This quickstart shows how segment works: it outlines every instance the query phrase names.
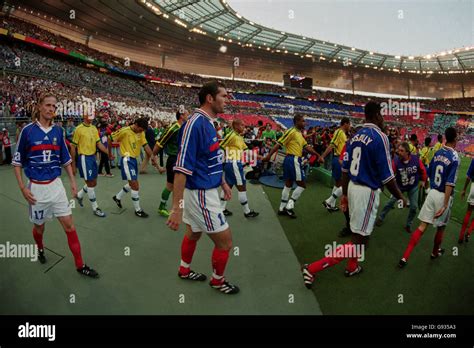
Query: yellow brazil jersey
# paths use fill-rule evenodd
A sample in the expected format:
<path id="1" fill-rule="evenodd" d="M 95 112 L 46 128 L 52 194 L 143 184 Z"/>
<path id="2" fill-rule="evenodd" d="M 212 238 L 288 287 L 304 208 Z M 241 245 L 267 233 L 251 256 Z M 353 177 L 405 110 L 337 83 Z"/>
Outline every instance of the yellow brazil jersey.
<path id="1" fill-rule="evenodd" d="M 220 143 L 220 147 L 226 152 L 226 161 L 241 161 L 242 157 L 242 151 L 248 148 L 244 141 L 243 137 L 233 130 L 231 130 Z"/>
<path id="2" fill-rule="evenodd" d="M 82 123 L 75 129 L 73 136 L 72 142 L 78 149 L 78 153 L 81 155 L 92 155 L 96 153 L 96 148 L 97 144 L 100 140 L 97 128 L 95 126 Z"/>
<path id="3" fill-rule="evenodd" d="M 433 150 L 433 155 L 444 146 L 443 145 L 441 142 L 438 142 L 434 145 Z"/>
<path id="4" fill-rule="evenodd" d="M 424 146 L 420 151 L 420 158 L 423 164 L 425 165 L 429 165 L 429 161 L 430 163 L 432 156 L 433 158 L 433 149 L 430 147 Z"/>
<path id="5" fill-rule="evenodd" d="M 341 153 L 347 140 L 347 137 L 345 133 L 342 129 L 338 128 L 335 132 L 330 143 L 334 148 L 334 154 L 339 157 Z"/>
<path id="6" fill-rule="evenodd" d="M 408 143 L 409 145 L 410 153 L 413 154 L 417 154 L 418 152 L 416 147 L 410 142 Z"/>
<path id="7" fill-rule="evenodd" d="M 307 143 L 302 134 L 299 130 L 294 127 L 288 129 L 278 141 L 279 144 L 285 146 L 287 155 L 293 155 L 298 157 L 302 157 L 303 152 L 303 148 L 307 145 Z"/>
<path id="8" fill-rule="evenodd" d="M 136 133 L 129 126 L 120 129 L 112 133 L 111 137 L 112 141 L 120 142 L 120 152 L 122 157 L 128 157 L 137 158 L 140 154 L 141 147 L 147 144 L 144 132 Z"/>

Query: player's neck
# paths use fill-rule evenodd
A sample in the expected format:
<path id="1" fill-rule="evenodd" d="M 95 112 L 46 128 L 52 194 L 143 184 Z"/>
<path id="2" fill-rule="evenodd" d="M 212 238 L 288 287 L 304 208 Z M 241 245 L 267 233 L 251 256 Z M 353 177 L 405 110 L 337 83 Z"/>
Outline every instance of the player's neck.
<path id="1" fill-rule="evenodd" d="M 199 109 L 209 116 L 211 118 L 215 118 L 216 116 L 216 115 L 213 111 L 211 107 L 204 105 L 205 106 L 201 106 Z"/>
<path id="2" fill-rule="evenodd" d="M 47 120 L 41 117 L 39 117 L 38 122 L 43 128 L 47 128 L 51 127 L 52 123 L 52 120 Z"/>

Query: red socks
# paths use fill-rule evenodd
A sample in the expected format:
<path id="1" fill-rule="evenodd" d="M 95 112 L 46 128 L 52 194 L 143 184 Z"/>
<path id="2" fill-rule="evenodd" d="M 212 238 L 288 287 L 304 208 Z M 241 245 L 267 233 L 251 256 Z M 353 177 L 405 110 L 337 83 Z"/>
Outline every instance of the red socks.
<path id="1" fill-rule="evenodd" d="M 404 260 L 408 260 L 409 257 L 414 247 L 416 246 L 420 239 L 423 233 L 420 229 L 416 229 L 412 234 L 408 245 L 403 255 Z"/>
<path id="2" fill-rule="evenodd" d="M 32 231 L 33 235 L 33 236 L 39 250 L 43 250 L 44 249 L 43 240 L 43 234 L 38 232 L 35 228 L 34 226 Z"/>
<path id="3" fill-rule="evenodd" d="M 354 251 L 349 249 L 354 247 L 352 242 L 350 241 L 343 245 L 338 247 L 333 253 L 335 255 L 325 257 L 315 262 L 311 263 L 308 267 L 309 272 L 312 274 L 322 271 L 324 269 L 335 265 L 347 258 L 347 255 L 354 255 Z M 355 270 L 358 264 L 357 257 L 354 258 L 350 257 L 347 267 L 348 270 L 351 271 Z M 340 254 L 341 256 L 337 256 Z"/>
<path id="4" fill-rule="evenodd" d="M 224 280 L 224 273 L 226 265 L 228 261 L 229 255 L 229 251 L 231 250 L 226 250 L 218 249 L 215 247 L 213 251 L 212 258 L 213 275 L 211 281 L 212 284 L 218 284 L 223 282 Z"/>
<path id="5" fill-rule="evenodd" d="M 468 210 L 465 215 L 462 226 L 461 231 L 459 236 L 459 240 L 463 240 L 465 232 L 465 231 L 470 220 L 471 215 L 471 211 Z"/>
<path id="6" fill-rule="evenodd" d="M 185 235 L 182 242 L 181 249 L 181 263 L 179 271 L 179 273 L 185 275 L 189 273 L 190 271 L 190 264 L 192 261 L 193 255 L 195 251 L 197 243 L 196 239 L 195 241 L 190 239 Z"/>
<path id="7" fill-rule="evenodd" d="M 436 256 L 441 245 L 443 238 L 444 231 L 437 231 L 435 237 L 434 241 L 434 245 L 432 253 Z"/>
<path id="8" fill-rule="evenodd" d="M 474 218 L 473 221 L 471 223 L 467 233 L 469 234 L 467 235 L 471 235 L 471 234 L 474 228 Z"/>
<path id="9" fill-rule="evenodd" d="M 69 247 L 74 257 L 75 261 L 76 268 L 78 269 L 82 268 L 84 264 L 82 259 L 80 243 L 75 229 L 73 229 L 68 232 L 66 232 Z"/>

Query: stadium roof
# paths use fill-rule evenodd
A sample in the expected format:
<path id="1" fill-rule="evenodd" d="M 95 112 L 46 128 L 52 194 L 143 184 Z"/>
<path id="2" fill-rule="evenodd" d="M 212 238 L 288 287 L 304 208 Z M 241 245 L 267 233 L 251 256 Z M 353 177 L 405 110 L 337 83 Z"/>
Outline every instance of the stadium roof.
<path id="1" fill-rule="evenodd" d="M 137 0 L 144 6 L 156 14 L 185 28 L 190 31 L 216 38 L 219 41 L 239 45 L 243 47 L 250 47 L 281 54 L 292 54 L 303 57 L 342 64 L 344 66 L 354 66 L 399 72 L 421 73 L 426 74 L 436 72 L 446 74 L 468 72 L 474 72 L 474 47 L 467 47 L 425 56 L 396 56 L 372 52 L 284 32 L 265 27 L 246 19 L 231 8 L 225 0 L 180 0 Z"/>

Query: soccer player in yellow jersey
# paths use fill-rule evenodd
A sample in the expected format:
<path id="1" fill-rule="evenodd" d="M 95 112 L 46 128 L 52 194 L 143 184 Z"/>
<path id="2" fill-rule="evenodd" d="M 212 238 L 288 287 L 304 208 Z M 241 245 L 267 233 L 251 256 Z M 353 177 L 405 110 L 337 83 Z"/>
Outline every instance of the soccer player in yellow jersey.
<path id="1" fill-rule="evenodd" d="M 97 128 L 92 123 L 94 116 L 84 115 L 83 123 L 76 128 L 73 134 L 73 138 L 71 144 L 71 155 L 74 160 L 77 151 L 78 155 L 77 160 L 77 166 L 79 169 L 80 177 L 85 180 L 85 184 L 76 197 L 80 206 L 83 207 L 83 198 L 86 193 L 91 203 L 91 204 L 94 215 L 101 217 L 105 217 L 106 215 L 98 206 L 95 191 L 97 183 L 98 170 L 96 158 L 96 152 L 97 148 L 101 151 L 110 155 L 110 150 L 105 147 L 101 142 Z M 73 172 L 76 173 L 76 166 L 73 160 Z"/>
<path id="2" fill-rule="evenodd" d="M 124 195 L 130 191 L 136 215 L 143 218 L 149 217 L 141 208 L 139 202 L 139 193 L 138 170 L 137 157 L 139 157 L 141 148 L 143 147 L 145 151 L 152 159 L 152 164 L 156 167 L 156 160 L 146 140 L 144 132 L 148 127 L 148 121 L 144 118 L 139 118 L 130 126 L 122 128 L 117 131 L 112 133 L 111 140 L 120 142 L 121 166 L 121 171 L 122 179 L 128 181 L 128 182 L 113 199 L 119 208 L 122 208 L 121 200 Z"/>
<path id="3" fill-rule="evenodd" d="M 239 203 L 241 204 L 246 218 L 252 218 L 258 216 L 260 213 L 250 210 L 247 197 L 246 186 L 246 182 L 243 170 L 242 157 L 242 152 L 248 148 L 241 135 L 244 131 L 245 127 L 241 119 L 234 119 L 232 123 L 232 129 L 221 142 L 220 146 L 225 152 L 224 170 L 225 180 L 231 189 L 234 185 L 237 186 Z M 221 191 L 220 197 L 224 215 L 229 217 L 233 213 L 226 209 L 225 191 Z"/>
<path id="4" fill-rule="evenodd" d="M 339 162 L 339 158 L 343 150 L 347 140 L 347 133 L 349 132 L 351 125 L 349 118 L 345 117 L 340 121 L 340 127 L 335 132 L 329 145 L 320 158 L 320 163 L 324 163 L 324 158 L 333 150 L 332 167 L 332 176 L 335 181 L 335 185 L 332 190 L 331 196 L 322 203 L 329 212 L 334 212 L 339 210 L 336 205 L 337 198 L 342 197 L 342 176 L 341 163 Z"/>
<path id="5" fill-rule="evenodd" d="M 428 169 L 429 164 L 433 156 L 433 150 L 430 146 L 431 142 L 431 137 L 427 136 L 429 137 L 426 137 L 424 142 L 424 146 L 420 151 L 419 157 L 426 169 Z"/>
<path id="6" fill-rule="evenodd" d="M 279 209 L 278 215 L 286 215 L 292 218 L 297 218 L 293 209 L 296 201 L 299 198 L 306 187 L 305 178 L 305 174 L 301 166 L 303 153 L 303 149 L 315 155 L 319 158 L 320 154 L 315 151 L 311 145 L 308 145 L 302 133 L 305 128 L 305 121 L 303 115 L 296 115 L 293 119 L 294 127 L 287 130 L 272 149 L 263 159 L 264 162 L 269 161 L 272 155 L 283 145 L 286 149 L 286 156 L 283 165 L 283 176 L 285 183 L 282 193 L 281 203 Z M 295 181 L 297 186 L 290 198 L 290 192 Z"/>
<path id="7" fill-rule="evenodd" d="M 418 147 L 417 149 L 418 141 L 417 136 L 416 134 L 412 134 L 410 137 L 409 147 L 410 151 L 411 154 L 418 155 Z"/>
<path id="8" fill-rule="evenodd" d="M 443 147 L 443 136 L 440 134 L 438 134 L 437 138 L 438 142 L 434 145 L 433 150 L 433 155 L 439 150 Z"/>

